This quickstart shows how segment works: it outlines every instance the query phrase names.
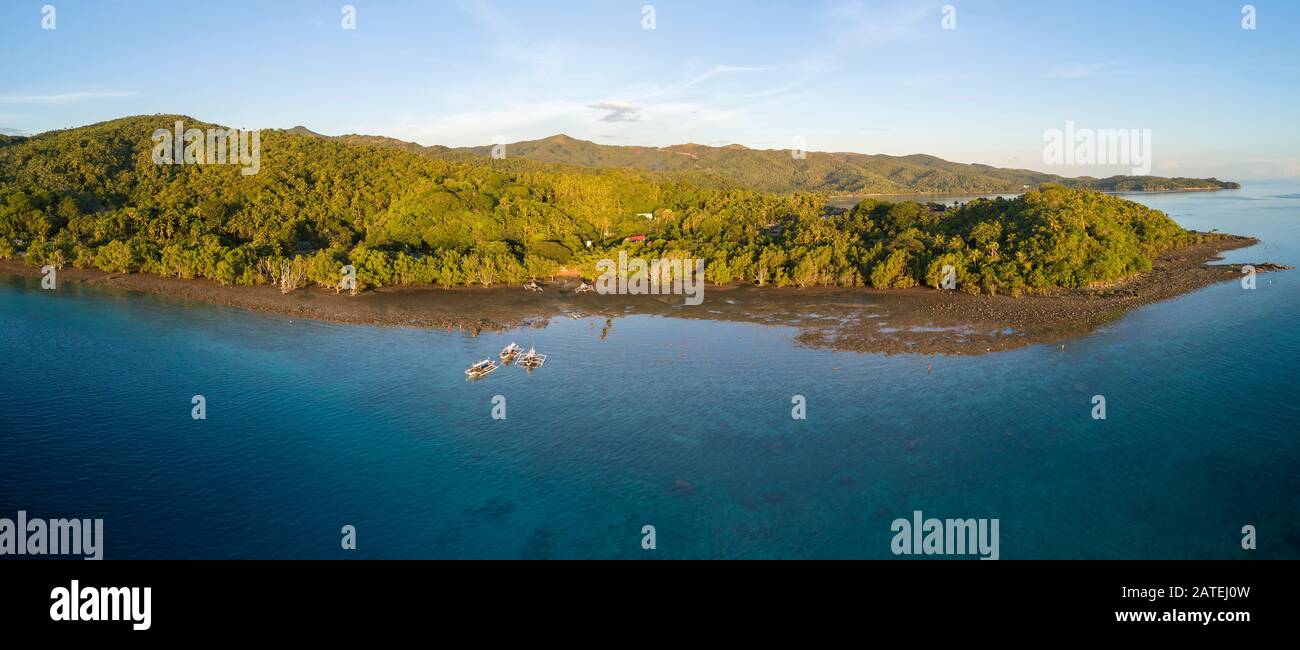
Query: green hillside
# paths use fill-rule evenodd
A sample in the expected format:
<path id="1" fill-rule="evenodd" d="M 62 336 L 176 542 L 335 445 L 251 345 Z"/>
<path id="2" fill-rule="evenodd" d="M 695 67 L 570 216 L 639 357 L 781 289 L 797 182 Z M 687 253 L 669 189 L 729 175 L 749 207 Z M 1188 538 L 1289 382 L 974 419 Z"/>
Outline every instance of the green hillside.
<path id="1" fill-rule="evenodd" d="M 869 200 L 842 214 L 828 209 L 823 194 L 769 192 L 684 180 L 693 176 L 678 169 L 662 174 L 630 169 L 599 169 L 515 159 L 498 161 L 462 153 L 458 161 L 381 143 L 322 137 L 300 129 L 262 132 L 260 172 L 246 177 L 236 165 L 155 165 L 150 134 L 179 120 L 196 129 L 213 126 L 182 116 L 139 116 L 24 138 L 7 138 L 0 145 L 0 258 L 21 258 L 33 265 L 53 264 L 216 280 L 224 284 L 280 283 L 287 291 L 309 282 L 337 288 L 343 265 L 354 265 L 361 288 L 394 285 L 491 285 L 553 275 L 562 264 L 592 274 L 596 261 L 623 247 L 642 257 L 689 256 L 706 259 L 709 281 L 805 286 L 818 285 L 898 287 L 937 283 L 943 264 L 955 266 L 960 288 L 975 293 L 1018 293 L 1110 281 L 1149 269 L 1155 255 L 1196 238 L 1156 210 L 1097 192 L 1051 186 L 1013 200 L 976 201 L 957 208 Z M 632 234 L 647 234 L 646 243 L 623 243 Z M 938 164 L 927 158 L 912 164 Z"/>
<path id="2" fill-rule="evenodd" d="M 839 194 L 972 193 L 1018 192 L 1049 183 L 1109 191 L 1138 191 L 1184 189 L 1219 189 L 1239 187 L 1234 183 L 1203 179 L 1117 176 L 1105 179 L 1071 178 L 1027 170 L 998 168 L 985 165 L 956 163 L 925 155 L 894 156 L 851 153 L 806 152 L 803 159 L 796 159 L 789 150 L 756 150 L 737 145 L 718 147 L 689 144 L 661 148 L 603 145 L 559 135 L 540 140 L 507 144 L 507 156 L 539 161 L 603 168 L 628 168 L 659 172 L 687 172 L 719 177 L 740 186 L 774 192 L 806 191 Z M 490 146 L 454 150 L 480 156 L 489 156 Z"/>
<path id="3" fill-rule="evenodd" d="M 1149 176 L 1114 176 L 1102 179 L 1087 177 L 1069 178 L 1030 170 L 998 168 L 980 164 L 955 163 L 924 154 L 898 156 L 845 153 L 806 152 L 804 159 L 795 159 L 789 150 L 758 150 L 736 145 L 721 147 L 688 144 L 660 147 L 602 145 L 561 134 L 538 140 L 506 144 L 507 158 L 597 168 L 633 169 L 670 174 L 699 185 L 743 187 L 772 192 L 818 192 L 839 195 L 939 193 L 962 194 L 1018 192 L 1048 184 L 1117 192 L 1239 188 L 1238 184 L 1214 179 L 1168 178 Z M 492 145 L 451 149 L 440 146 L 425 147 L 418 144 L 379 136 L 344 135 L 331 138 L 340 142 L 397 148 L 434 157 L 464 161 L 491 156 Z M 323 137 L 301 128 L 302 132 Z"/>

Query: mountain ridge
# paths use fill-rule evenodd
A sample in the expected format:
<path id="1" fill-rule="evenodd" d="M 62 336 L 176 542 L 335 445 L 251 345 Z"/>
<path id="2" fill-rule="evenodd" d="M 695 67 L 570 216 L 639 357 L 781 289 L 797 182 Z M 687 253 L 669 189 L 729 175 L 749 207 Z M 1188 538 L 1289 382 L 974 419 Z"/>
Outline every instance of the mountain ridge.
<path id="1" fill-rule="evenodd" d="M 795 158 L 788 149 L 757 149 L 734 143 L 721 146 L 687 143 L 655 147 L 643 145 L 606 145 L 559 133 L 539 139 L 504 144 L 506 158 L 595 169 L 625 169 L 656 173 L 713 187 L 740 187 L 783 194 L 806 192 L 843 196 L 917 194 L 950 194 L 1015 193 L 1051 184 L 1113 192 L 1237 189 L 1240 184 L 1212 178 L 1197 178 L 1118 175 L 1102 178 L 1088 176 L 1068 177 L 1028 169 L 1002 168 L 980 163 L 956 163 L 930 154 L 916 153 L 899 156 L 841 151 L 830 152 L 808 151 L 802 159 Z M 492 156 L 497 144 L 462 147 L 426 145 L 381 135 L 351 134 L 328 136 L 298 125 L 287 129 L 272 129 L 294 136 L 327 140 L 348 144 L 398 149 L 437 159 L 465 162 Z M 0 145 L 22 141 L 18 138 L 7 138 Z M 116 118 L 124 120 L 150 117 L 141 115 Z M 202 121 L 176 116 L 197 123 Z"/>
<path id="2" fill-rule="evenodd" d="M 560 133 L 542 138 L 504 144 L 505 157 L 602 169 L 619 168 L 720 179 L 749 188 L 780 193 L 819 192 L 837 195 L 979 193 L 1017 192 L 1050 184 L 1108 191 L 1147 191 L 1237 189 L 1241 185 L 1212 178 L 1196 178 L 1118 175 L 1102 178 L 1088 176 L 1070 177 L 1022 168 L 1003 168 L 981 163 L 959 163 L 921 152 L 899 156 L 842 151 L 807 151 L 802 159 L 792 156 L 789 149 L 758 149 L 735 143 L 715 147 L 692 142 L 662 146 L 601 144 Z M 420 144 L 383 136 L 349 135 L 325 136 L 295 126 L 313 136 L 357 144 L 394 147 L 444 158 L 490 157 L 497 145 L 454 147 Z"/>
<path id="3" fill-rule="evenodd" d="M 594 169 L 516 159 L 502 161 L 460 152 L 463 161 L 398 149 L 411 143 L 347 135 L 379 146 L 358 146 L 300 129 L 261 131 L 255 173 L 245 175 L 242 158 L 224 164 L 201 154 L 202 138 L 190 138 L 187 161 L 161 160 L 152 133 L 170 134 L 177 120 L 193 131 L 219 127 L 183 116 L 157 115 L 124 119 L 43 134 L 0 147 L 0 259 L 17 259 L 30 266 L 96 268 L 109 273 L 149 273 L 183 279 L 207 278 L 223 285 L 278 284 L 284 294 L 310 283 L 335 290 L 424 285 L 452 286 L 511 284 L 553 276 L 564 267 L 596 278 L 602 261 L 621 251 L 658 259 L 689 257 L 706 261 L 706 279 L 715 284 L 905 288 L 939 285 L 948 267 L 964 293 L 1018 295 L 1109 285 L 1152 270 L 1155 259 L 1173 249 L 1219 240 L 1219 235 L 1187 231 L 1158 210 L 1100 192 L 1051 184 L 1010 199 L 977 200 L 958 205 L 864 199 L 848 210 L 834 208 L 825 194 L 767 192 L 735 185 L 703 186 L 680 179 L 685 172 L 657 174 L 634 169 Z M 343 287 L 339 273 L 350 265 L 356 285 Z"/>

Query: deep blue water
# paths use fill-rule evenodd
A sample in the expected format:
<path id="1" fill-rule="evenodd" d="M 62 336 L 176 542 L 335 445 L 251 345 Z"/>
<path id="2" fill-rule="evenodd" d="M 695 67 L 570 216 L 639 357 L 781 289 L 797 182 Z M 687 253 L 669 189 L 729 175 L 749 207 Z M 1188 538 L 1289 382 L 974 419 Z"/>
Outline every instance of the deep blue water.
<path id="1" fill-rule="evenodd" d="M 921 357 L 829 352 L 795 346 L 793 329 L 652 317 L 620 318 L 601 342 L 601 321 L 557 319 L 548 327 L 473 338 L 459 333 L 325 324 L 70 284 L 47 293 L 28 280 L 0 281 L 0 351 L 7 386 L 0 393 L 0 516 L 103 517 L 106 558 L 287 558 L 310 557 L 795 558 L 890 557 L 890 521 L 918 510 L 935 517 L 997 517 L 1002 558 L 1300 558 L 1300 326 L 1300 274 L 1261 275 L 1255 292 L 1228 282 L 1137 311 L 1083 339 L 979 357 Z M 1183 225 L 1258 236 L 1263 245 L 1231 253 L 1228 260 L 1300 263 L 1300 193 L 1295 185 L 1258 183 L 1236 192 L 1129 196 L 1168 212 Z M 513 340 L 551 354 L 546 367 L 531 375 L 506 367 L 480 383 L 466 384 L 461 370 Z M 1258 550 L 1242 551 L 1240 529 L 1248 523 L 1258 528 Z M 357 526 L 358 550 L 340 550 L 340 527 Z M 791 395 L 806 396 L 808 419 L 791 420 Z M 641 526 L 657 527 L 657 551 L 641 550 Z M 1089 417 L 1094 393 L 1107 397 L 1107 420 Z M 190 399 L 207 397 L 207 421 L 192 421 Z M 490 419 L 491 398 L 507 398 L 507 420 Z"/>

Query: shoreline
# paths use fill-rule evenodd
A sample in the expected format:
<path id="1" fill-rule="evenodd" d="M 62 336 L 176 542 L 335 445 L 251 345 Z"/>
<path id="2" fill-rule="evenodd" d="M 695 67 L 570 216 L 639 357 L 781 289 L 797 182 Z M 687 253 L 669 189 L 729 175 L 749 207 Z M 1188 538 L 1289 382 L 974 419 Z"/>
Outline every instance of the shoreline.
<path id="1" fill-rule="evenodd" d="M 707 286 L 701 306 L 685 306 L 681 296 L 575 294 L 573 277 L 559 278 L 538 295 L 515 286 L 484 288 L 385 287 L 353 297 L 315 286 L 284 294 L 272 285 L 225 287 L 206 279 L 186 280 L 138 273 L 114 274 L 92 269 L 63 268 L 58 273 L 59 281 L 134 291 L 290 317 L 349 324 L 457 330 L 476 336 L 481 332 L 547 326 L 551 318 L 605 318 L 607 329 L 620 316 L 645 315 L 754 323 L 798 329 L 797 344 L 842 351 L 929 354 L 983 354 L 1054 342 L 1086 334 L 1141 306 L 1177 297 L 1210 285 L 1240 278 L 1240 264 L 1213 264 L 1224 252 L 1258 244 L 1258 239 L 1226 235 L 1220 239 L 1171 251 L 1154 261 L 1152 271 L 1108 287 L 1057 290 L 1047 294 L 1018 297 L 975 295 L 927 288 L 889 289 L 816 287 L 804 289 L 743 285 Z M 17 260 L 0 260 L 0 275 L 39 278 L 40 271 Z M 1259 262 L 1259 273 L 1288 268 Z"/>
<path id="2" fill-rule="evenodd" d="M 1021 195 L 1035 188 L 997 192 L 909 192 L 858 194 L 827 195 L 827 201 L 842 201 L 854 199 L 901 197 L 975 197 L 980 198 L 1013 195 Z M 1186 188 L 1153 190 L 1094 190 L 1111 196 L 1203 192 L 1232 191 L 1238 191 L 1242 188 L 1204 187 L 1190 187 Z"/>

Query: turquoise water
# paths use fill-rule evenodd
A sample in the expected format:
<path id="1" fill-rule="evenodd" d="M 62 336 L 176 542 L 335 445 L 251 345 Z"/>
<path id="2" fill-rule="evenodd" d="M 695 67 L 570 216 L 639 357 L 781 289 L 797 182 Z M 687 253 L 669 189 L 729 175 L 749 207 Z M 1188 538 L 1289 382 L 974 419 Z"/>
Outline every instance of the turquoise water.
<path id="1" fill-rule="evenodd" d="M 1055 345 L 971 358 L 838 353 L 795 346 L 793 329 L 641 316 L 617 319 L 602 342 L 603 321 L 555 319 L 549 327 L 475 337 L 438 331 L 348 326 L 290 319 L 71 284 L 49 293 L 22 279 L 0 281 L 0 352 L 8 384 L 0 394 L 0 518 L 23 508 L 34 516 L 103 517 L 107 558 L 488 558 L 888 558 L 892 520 L 921 509 L 926 516 L 999 518 L 1001 558 L 1300 558 L 1300 390 L 1300 274 L 1262 274 L 1255 292 L 1228 282 L 1137 311 L 1092 335 Z M 1229 260 L 1300 264 L 1300 187 L 1259 182 L 1237 192 L 1129 196 L 1170 213 L 1185 226 L 1258 236 L 1263 245 L 1229 254 Z M 535 374 L 505 367 L 480 383 L 466 384 L 461 370 L 512 341 L 535 345 L 551 359 Z M 1241 526 L 1257 527 L 1258 550 L 1240 550 Z M 340 527 L 357 527 L 357 550 L 340 550 Z M 207 420 L 190 419 L 192 395 L 207 399 Z M 1107 397 L 1107 420 L 1090 418 L 1094 394 Z M 807 420 L 790 418 L 792 395 L 807 399 Z M 656 551 L 640 548 L 645 524 L 656 526 Z M 507 419 L 490 418 L 494 394 L 506 397 Z"/>

